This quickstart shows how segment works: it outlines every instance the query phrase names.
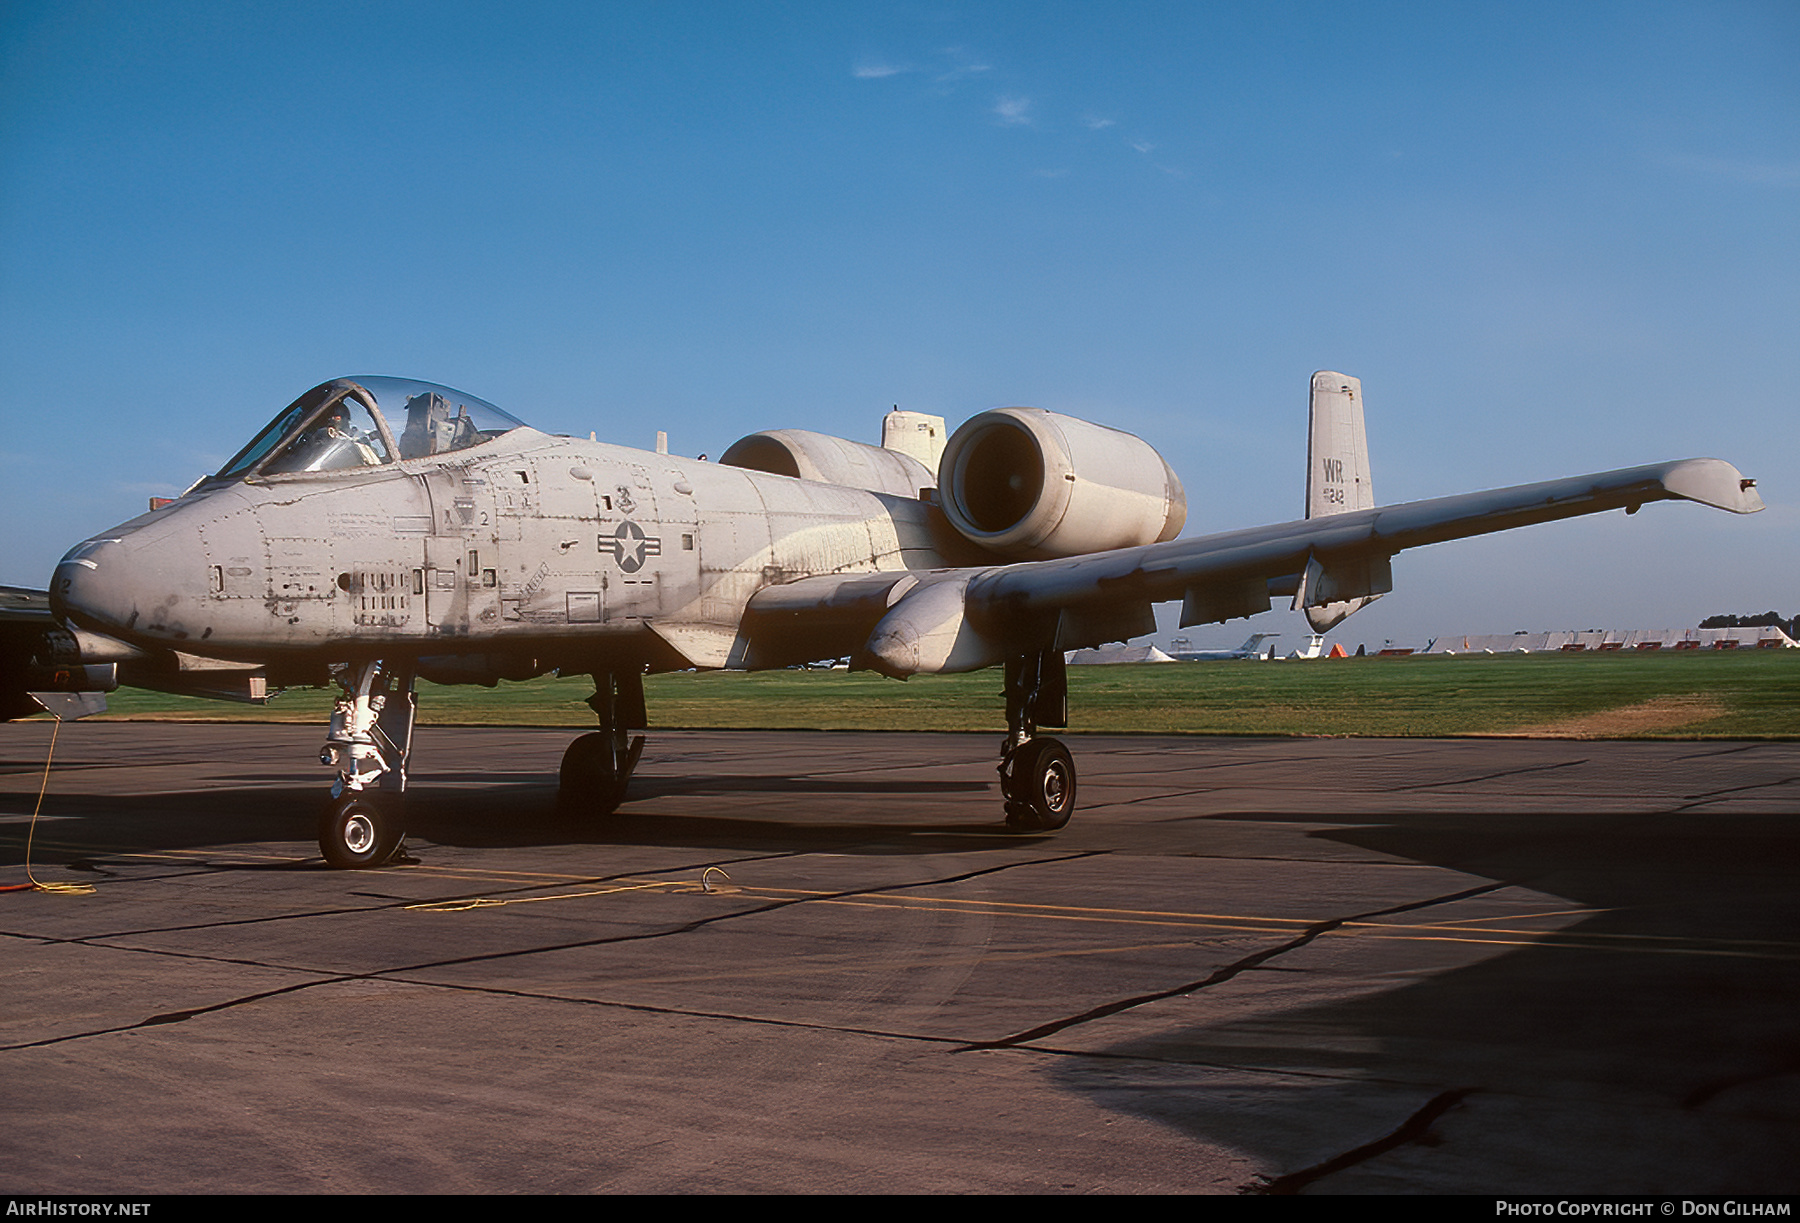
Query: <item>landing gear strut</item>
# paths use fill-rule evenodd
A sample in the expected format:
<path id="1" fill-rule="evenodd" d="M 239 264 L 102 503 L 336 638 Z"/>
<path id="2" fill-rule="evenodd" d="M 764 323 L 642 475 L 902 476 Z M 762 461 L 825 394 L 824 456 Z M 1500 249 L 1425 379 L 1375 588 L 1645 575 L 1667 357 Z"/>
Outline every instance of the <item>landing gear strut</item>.
<path id="1" fill-rule="evenodd" d="M 624 799 L 629 780 L 646 742 L 642 735 L 630 736 L 629 730 L 643 728 L 647 721 L 641 670 L 593 673 L 596 690 L 587 702 L 597 715 L 601 729 L 577 738 L 565 752 L 559 774 L 558 807 L 567 814 L 600 816 L 612 813 Z"/>
<path id="2" fill-rule="evenodd" d="M 356 666 L 334 667 L 334 676 L 343 691 L 332 716 L 329 737 L 319 755 L 322 763 L 339 771 L 318 827 L 321 853 L 331 866 L 344 869 L 381 866 L 399 854 L 404 838 L 404 793 L 415 709 L 414 670 L 410 665 L 395 666 L 376 660 Z"/>
<path id="3" fill-rule="evenodd" d="M 1035 737 L 1037 725 L 1067 726 L 1067 693 L 1065 660 L 1059 650 L 1042 650 L 1008 657 L 1005 667 L 1005 695 L 1008 732 L 1002 744 L 999 768 L 1008 829 L 1020 832 L 1052 831 L 1065 827 L 1075 807 L 1076 773 L 1071 754 L 1058 739 Z"/>

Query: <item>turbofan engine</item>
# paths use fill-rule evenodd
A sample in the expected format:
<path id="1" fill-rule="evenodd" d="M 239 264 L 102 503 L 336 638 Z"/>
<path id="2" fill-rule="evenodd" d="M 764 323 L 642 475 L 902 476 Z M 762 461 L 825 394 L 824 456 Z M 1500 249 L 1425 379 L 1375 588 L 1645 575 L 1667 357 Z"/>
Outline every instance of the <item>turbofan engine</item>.
<path id="1" fill-rule="evenodd" d="M 1152 446 L 1131 434 L 1042 409 L 1012 407 L 987 410 L 964 423 L 948 441 L 939 469 L 942 506 L 949 520 L 965 538 L 1003 555 L 1024 559 L 1057 558 L 1171 540 L 1182 530 L 1186 515 L 1185 493 L 1177 476 Z"/>

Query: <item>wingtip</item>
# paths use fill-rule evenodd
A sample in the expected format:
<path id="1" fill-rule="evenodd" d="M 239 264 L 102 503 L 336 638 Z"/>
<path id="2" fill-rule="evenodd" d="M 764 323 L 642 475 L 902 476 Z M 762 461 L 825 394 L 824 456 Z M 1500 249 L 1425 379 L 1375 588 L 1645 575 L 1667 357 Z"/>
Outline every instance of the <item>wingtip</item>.
<path id="1" fill-rule="evenodd" d="M 1682 460 L 1672 465 L 1662 475 L 1662 485 L 1676 496 L 1739 514 L 1757 513 L 1766 507 L 1757 490 L 1755 480 L 1744 477 L 1734 465 L 1723 460 L 1708 458 Z"/>

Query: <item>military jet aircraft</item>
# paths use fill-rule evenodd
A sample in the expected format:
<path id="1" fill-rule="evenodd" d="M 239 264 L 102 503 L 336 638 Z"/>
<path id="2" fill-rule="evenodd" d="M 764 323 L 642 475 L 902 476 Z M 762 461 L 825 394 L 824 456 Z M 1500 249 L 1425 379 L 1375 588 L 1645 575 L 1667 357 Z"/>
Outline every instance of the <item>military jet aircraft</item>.
<path id="1" fill-rule="evenodd" d="M 538 432 L 486 401 L 434 384 L 383 377 L 337 378 L 300 395 L 221 468 L 169 503 L 76 545 L 56 567 L 46 605 L 15 593 L 12 701 L 25 691 L 89 693 L 127 685 L 253 701 L 285 686 L 337 684 L 341 691 L 320 759 L 336 771 L 319 833 L 324 858 L 340 868 L 381 865 L 401 844 L 417 679 L 490 684 L 555 672 L 592 675 L 598 729 L 573 741 L 560 764 L 560 803 L 601 814 L 617 807 L 645 743 L 644 674 L 683 668 L 761 669 L 838 656 L 892 677 L 1003 666 L 1007 733 L 1000 748 L 1000 785 L 1008 827 L 1039 832 L 1064 826 L 1075 806 L 1077 771 L 1067 747 L 1037 729 L 1067 726 L 1064 652 L 1151 633 L 1154 602 L 1180 600 L 1183 627 L 1253 615 L 1285 597 L 1321 632 L 1392 588 L 1391 557 L 1405 548 L 1662 499 L 1688 499 L 1743 514 L 1762 508 L 1753 483 L 1720 459 L 1691 459 L 1378 508 L 1371 491 L 1360 382 L 1335 372 L 1314 375 L 1304 519 L 1184 539 L 1185 492 L 1171 467 L 1141 438 L 1054 412 L 1013 406 L 980 412 L 945 440 L 942 418 L 895 411 L 886 420 L 882 447 L 794 429 L 750 434 L 712 463 Z"/>

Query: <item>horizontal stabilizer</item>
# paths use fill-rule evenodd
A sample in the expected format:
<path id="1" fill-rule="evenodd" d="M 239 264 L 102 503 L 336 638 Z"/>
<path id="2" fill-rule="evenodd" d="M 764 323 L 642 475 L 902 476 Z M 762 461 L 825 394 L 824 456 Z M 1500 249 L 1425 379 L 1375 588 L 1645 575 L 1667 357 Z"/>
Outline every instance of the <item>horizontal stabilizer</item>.
<path id="1" fill-rule="evenodd" d="M 105 694 L 97 692 L 30 692 L 30 696 L 60 721 L 69 721 L 104 712 L 107 706 Z"/>

